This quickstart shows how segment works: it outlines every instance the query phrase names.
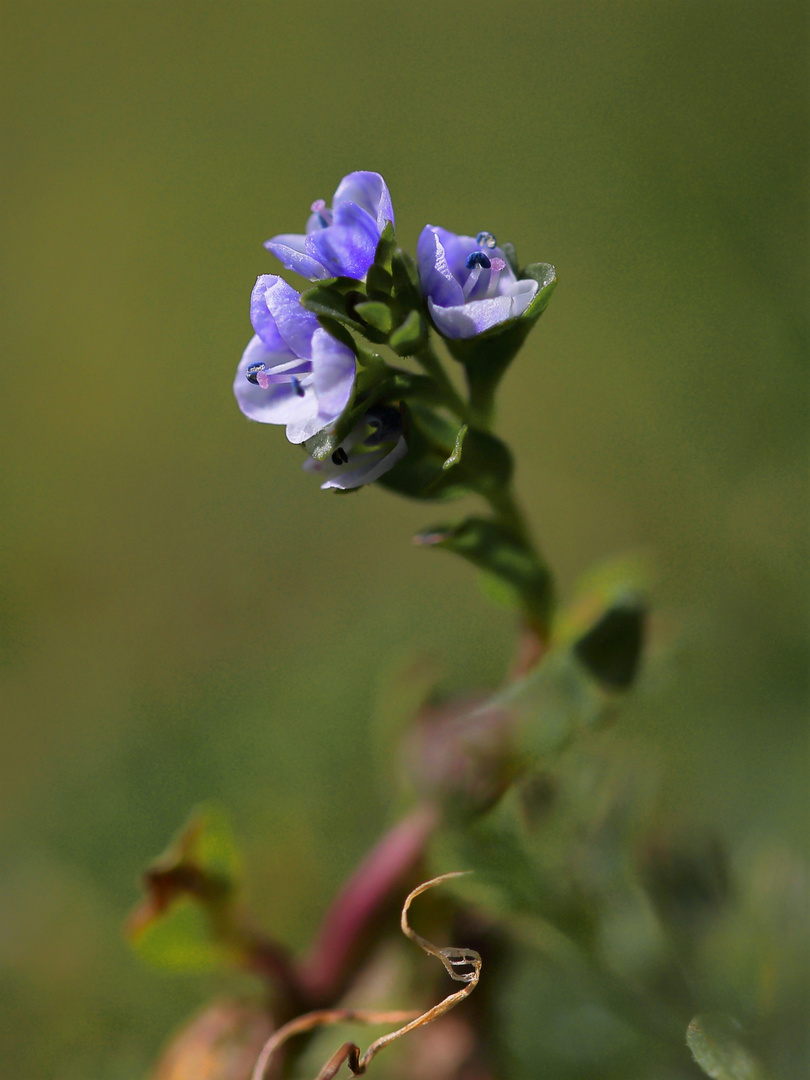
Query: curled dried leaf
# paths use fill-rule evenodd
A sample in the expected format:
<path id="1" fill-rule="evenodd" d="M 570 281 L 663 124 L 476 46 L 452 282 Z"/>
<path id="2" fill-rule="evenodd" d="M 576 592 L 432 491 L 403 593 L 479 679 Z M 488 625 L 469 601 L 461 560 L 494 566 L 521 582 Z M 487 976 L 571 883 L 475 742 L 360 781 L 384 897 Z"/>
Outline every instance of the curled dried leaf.
<path id="1" fill-rule="evenodd" d="M 389 1012 L 343 1009 L 317 1010 L 298 1017 L 282 1027 L 268 1040 L 257 1060 L 251 1080 L 262 1080 L 274 1053 L 293 1036 L 311 1031 L 320 1026 L 351 1022 L 370 1023 L 401 1023 L 401 1027 L 373 1042 L 361 1056 L 359 1046 L 351 1042 L 345 1042 L 325 1064 L 315 1080 L 332 1080 L 345 1062 L 354 1076 L 361 1076 L 378 1052 L 397 1039 L 441 1017 L 467 997 L 473 991 L 479 980 L 482 964 L 481 956 L 474 950 L 454 947 L 441 948 L 428 941 L 410 927 L 408 913 L 413 900 L 428 889 L 468 871 L 447 873 L 420 884 L 406 897 L 401 914 L 401 927 L 404 934 L 428 954 L 439 959 L 452 979 L 466 984 L 461 990 L 447 996 L 435 1006 L 423 1013 L 393 1011 Z"/>

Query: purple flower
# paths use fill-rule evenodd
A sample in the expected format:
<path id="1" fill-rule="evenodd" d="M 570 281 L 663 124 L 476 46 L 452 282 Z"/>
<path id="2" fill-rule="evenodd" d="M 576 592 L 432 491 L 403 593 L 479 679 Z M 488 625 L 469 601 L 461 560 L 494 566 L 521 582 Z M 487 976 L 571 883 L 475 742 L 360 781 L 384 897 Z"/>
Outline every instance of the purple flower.
<path id="1" fill-rule="evenodd" d="M 337 449 L 323 461 L 308 459 L 303 466 L 305 470 L 326 477 L 320 488 L 348 490 L 371 483 L 390 470 L 407 452 L 407 444 L 404 437 L 401 416 L 398 410 L 391 406 L 373 406 L 355 426 Z"/>
<path id="2" fill-rule="evenodd" d="M 377 172 L 353 172 L 343 178 L 334 195 L 331 209 L 320 199 L 312 204 L 312 213 L 307 222 L 305 235 L 295 234 L 277 235 L 263 245 L 278 258 L 284 267 L 313 280 L 344 276 L 360 280 L 364 279 L 373 261 L 381 233 L 388 222 L 395 222 L 389 191 L 383 179 Z"/>
<path id="3" fill-rule="evenodd" d="M 477 238 L 458 235 L 428 224 L 422 231 L 417 245 L 417 258 L 420 280 L 433 321 L 442 335 L 452 339 L 469 338 L 520 316 L 525 312 L 538 290 L 538 282 L 531 280 L 518 280 L 491 232 L 480 232 Z"/>
<path id="4" fill-rule="evenodd" d="M 349 402 L 355 378 L 355 357 L 351 350 L 320 327 L 315 315 L 301 307 L 298 293 L 277 275 L 263 275 L 258 278 L 251 297 L 251 321 L 255 332 L 239 363 L 234 383 L 234 392 L 240 409 L 248 417 L 259 422 L 286 425 L 287 438 L 294 443 L 301 443 L 334 422 Z"/>

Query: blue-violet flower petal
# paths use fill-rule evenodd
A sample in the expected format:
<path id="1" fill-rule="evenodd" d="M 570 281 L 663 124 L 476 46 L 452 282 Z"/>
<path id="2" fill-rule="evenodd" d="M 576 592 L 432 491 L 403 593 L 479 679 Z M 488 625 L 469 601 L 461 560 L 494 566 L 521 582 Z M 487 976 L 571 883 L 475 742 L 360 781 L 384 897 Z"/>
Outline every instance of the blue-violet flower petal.
<path id="1" fill-rule="evenodd" d="M 494 243 L 491 234 L 482 231 L 477 238 L 452 233 L 439 227 L 428 225 L 422 230 L 417 247 L 417 263 L 422 287 L 431 316 L 439 332 L 447 338 L 458 339 L 471 337 L 518 317 L 525 312 L 538 290 L 537 282 L 529 280 L 518 280 L 500 248 Z"/>
<path id="2" fill-rule="evenodd" d="M 234 393 L 240 409 L 248 417 L 259 422 L 285 425 L 287 437 L 292 443 L 301 443 L 336 421 L 350 400 L 355 378 L 355 357 L 351 350 L 320 327 L 315 316 L 301 307 L 297 292 L 277 275 L 262 275 L 258 279 L 251 298 L 251 319 L 255 333 L 247 347 L 238 366 L 234 383 Z"/>
<path id="3" fill-rule="evenodd" d="M 336 190 L 331 209 L 321 199 L 313 203 L 305 234 L 280 234 L 267 241 L 264 246 L 275 255 L 284 266 L 312 280 L 322 280 L 337 275 L 363 280 L 372 264 L 381 233 L 389 220 L 393 225 L 394 217 L 389 191 L 382 177 L 375 172 L 356 172 L 345 176 Z"/>

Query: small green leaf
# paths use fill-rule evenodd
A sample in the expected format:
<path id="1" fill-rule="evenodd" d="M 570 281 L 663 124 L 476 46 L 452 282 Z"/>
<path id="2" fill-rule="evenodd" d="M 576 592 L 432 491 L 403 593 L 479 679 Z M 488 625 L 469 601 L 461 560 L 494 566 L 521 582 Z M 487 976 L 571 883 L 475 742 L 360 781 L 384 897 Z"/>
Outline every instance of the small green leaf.
<path id="1" fill-rule="evenodd" d="M 464 424 L 459 428 L 453 450 L 452 454 L 447 458 L 443 464 L 443 471 L 459 463 L 461 459 L 464 439 L 468 431 L 468 425 Z"/>
<path id="2" fill-rule="evenodd" d="M 503 581 L 520 599 L 520 603 L 529 615 L 546 620 L 551 597 L 549 574 L 538 562 L 533 552 L 507 527 L 491 519 L 471 517 L 457 525 L 436 527 L 416 535 L 413 541 L 419 545 L 442 548 L 460 555 L 489 574 Z"/>
<path id="3" fill-rule="evenodd" d="M 644 640 L 644 627 L 646 616 L 646 606 L 640 599 L 630 598 L 626 602 L 610 607 L 602 616 L 574 645 L 574 653 L 594 677 L 608 688 L 619 691 L 627 690 L 634 682 L 640 661 Z"/>
<path id="4" fill-rule="evenodd" d="M 426 343 L 428 336 L 428 329 L 424 318 L 417 310 L 411 310 L 403 322 L 389 337 L 389 345 L 399 356 L 409 356 L 419 351 Z"/>
<path id="5" fill-rule="evenodd" d="M 369 296 L 374 297 L 389 297 L 392 291 L 393 279 L 389 271 L 375 263 L 369 269 L 366 279 L 366 291 Z"/>
<path id="6" fill-rule="evenodd" d="M 201 969 L 216 965 L 227 959 L 228 943 L 233 940 L 232 923 L 234 904 L 240 881 L 240 863 L 228 822 L 221 811 L 213 807 L 207 807 L 196 813 L 163 855 L 150 866 L 144 874 L 145 898 L 132 914 L 128 922 L 128 936 L 134 948 L 146 958 L 163 966 Z"/>
<path id="7" fill-rule="evenodd" d="M 765 1080 L 761 1066 L 739 1039 L 739 1026 L 729 1017 L 714 1015 L 701 1015 L 693 1018 L 688 1027 L 686 1041 L 696 1062 L 712 1080 Z"/>
<path id="8" fill-rule="evenodd" d="M 380 301 L 366 301 L 356 304 L 355 309 L 356 314 L 360 316 L 363 321 L 387 335 L 393 327 L 393 317 L 390 306 Z"/>
<path id="9" fill-rule="evenodd" d="M 142 959 L 155 966 L 177 971 L 200 972 L 215 970 L 227 961 L 227 951 L 213 939 L 207 914 L 195 900 L 187 895 L 178 898 L 162 918 L 150 922 L 138 936 L 133 939 L 133 946 Z"/>
<path id="10" fill-rule="evenodd" d="M 529 765 L 560 752 L 581 732 L 601 727 L 610 715 L 610 700 L 567 649 L 555 648 L 545 655 L 542 662 L 528 674 L 494 696 L 492 704 L 513 710 L 516 720 L 516 744 Z"/>

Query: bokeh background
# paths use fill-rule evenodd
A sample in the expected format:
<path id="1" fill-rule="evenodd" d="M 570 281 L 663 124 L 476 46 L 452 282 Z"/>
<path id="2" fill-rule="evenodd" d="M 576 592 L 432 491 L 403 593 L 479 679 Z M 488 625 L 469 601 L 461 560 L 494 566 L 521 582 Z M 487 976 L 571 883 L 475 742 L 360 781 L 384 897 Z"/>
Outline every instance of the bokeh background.
<path id="1" fill-rule="evenodd" d="M 498 428 L 517 453 L 519 491 L 564 592 L 597 560 L 640 549 L 655 563 L 658 651 L 622 724 L 660 759 L 663 808 L 709 822 L 736 851 L 752 840 L 807 849 L 806 738 L 807 619 L 807 25 L 805 4 L 733 2 L 298 3 L 19 0 L 2 4 L 3 286 L 0 653 L 0 1078 L 138 1078 L 171 1028 L 213 989 L 212 979 L 156 974 L 127 952 L 119 926 L 137 896 L 136 875 L 199 800 L 214 798 L 229 808 L 246 855 L 254 904 L 268 929 L 303 948 L 330 894 L 393 812 L 389 778 L 374 765 L 372 728 L 388 672 L 420 653 L 434 656 L 455 688 L 496 684 L 510 655 L 513 619 L 481 596 L 470 568 L 408 542 L 437 512 L 372 489 L 346 499 L 320 492 L 279 430 L 247 423 L 231 399 L 232 371 L 249 336 L 248 297 L 256 274 L 276 270 L 261 241 L 303 227 L 309 205 L 355 168 L 380 170 L 392 190 L 400 242 L 412 250 L 424 222 L 514 240 L 523 259 L 556 263 L 560 287 L 504 388 Z"/>

